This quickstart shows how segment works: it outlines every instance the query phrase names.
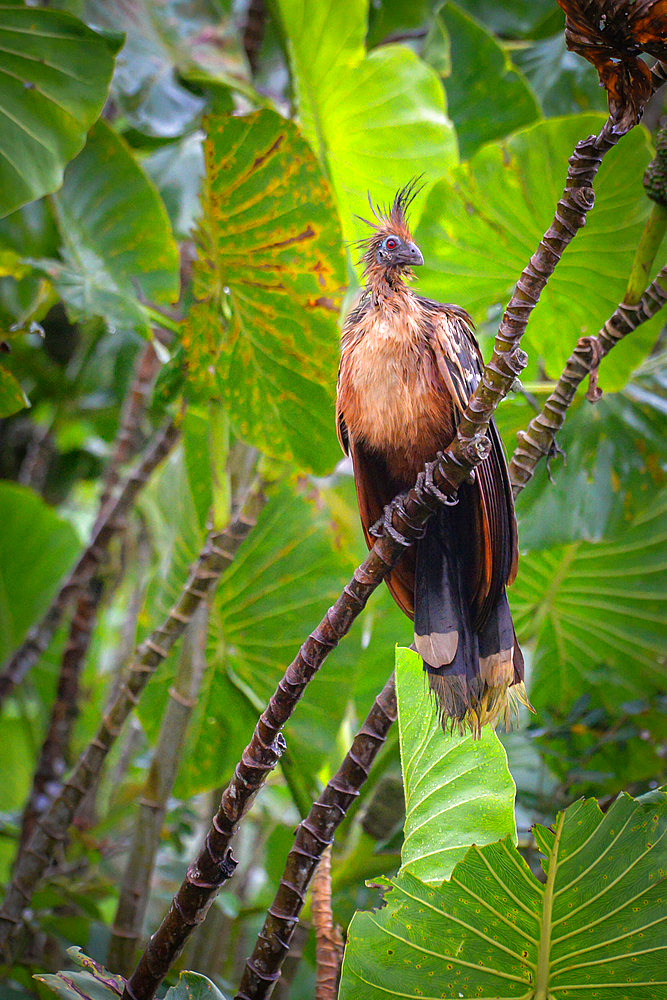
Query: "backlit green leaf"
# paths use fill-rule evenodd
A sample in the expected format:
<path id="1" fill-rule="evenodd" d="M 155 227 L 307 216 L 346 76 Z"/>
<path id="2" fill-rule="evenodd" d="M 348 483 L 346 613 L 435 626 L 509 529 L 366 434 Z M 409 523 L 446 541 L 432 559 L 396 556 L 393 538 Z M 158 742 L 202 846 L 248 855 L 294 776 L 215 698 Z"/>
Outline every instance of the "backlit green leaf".
<path id="1" fill-rule="evenodd" d="M 0 365 L 0 418 L 8 416 L 28 406 L 29 402 L 16 378 L 9 371 Z"/>
<path id="2" fill-rule="evenodd" d="M 398 648 L 396 652 L 396 678 L 399 714 L 400 744 L 406 806 L 404 841 L 401 854 L 402 868 L 429 883 L 438 883 L 450 875 L 455 864 L 461 860 L 472 843 L 480 845 L 509 836 L 515 841 L 514 798 L 515 786 L 508 769 L 505 750 L 492 729 L 488 726 L 483 729 L 481 739 L 444 733 L 438 719 L 437 705 L 429 693 L 421 659 L 413 650 Z"/>
<path id="3" fill-rule="evenodd" d="M 229 402 L 231 422 L 241 437 L 273 455 L 295 459 L 301 467 L 322 473 L 330 470 L 340 453 L 335 439 L 333 398 L 338 360 L 337 318 L 340 290 L 345 281 L 342 240 L 330 191 L 316 160 L 294 124 L 267 110 L 243 117 L 211 116 L 206 145 L 207 179 L 198 239 L 200 251 L 196 272 L 198 302 L 193 309 L 185 343 L 191 379 Z"/>
<path id="4" fill-rule="evenodd" d="M 541 122 L 520 131 L 504 141 L 487 144 L 454 173 L 451 180 L 442 180 L 430 193 L 416 235 L 427 265 L 419 273 L 419 291 L 442 301 L 454 301 L 467 308 L 478 323 L 507 303 L 517 279 L 551 221 L 567 175 L 567 161 L 577 141 L 600 128 L 604 119 L 590 114 Z M 549 377 L 558 377 L 579 336 L 596 333 L 623 298 L 635 251 L 650 207 L 640 180 L 650 157 L 646 133 L 635 128 L 602 163 L 595 182 L 596 203 L 584 227 L 565 252 L 530 319 L 522 344 L 529 353 L 533 373 L 539 361 Z M 614 348 L 614 360 L 606 369 L 607 389 L 620 389 L 655 339 L 660 320 L 654 319 Z"/>

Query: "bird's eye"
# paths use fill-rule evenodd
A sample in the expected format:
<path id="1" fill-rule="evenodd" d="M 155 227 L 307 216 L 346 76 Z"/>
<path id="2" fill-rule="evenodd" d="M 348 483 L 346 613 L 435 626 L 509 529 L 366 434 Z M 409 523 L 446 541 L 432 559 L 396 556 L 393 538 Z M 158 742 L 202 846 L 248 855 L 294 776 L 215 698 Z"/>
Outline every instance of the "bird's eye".
<path id="1" fill-rule="evenodd" d="M 395 238 L 391 237 L 386 240 L 385 245 L 387 249 L 392 250 L 396 249 L 398 242 Z"/>

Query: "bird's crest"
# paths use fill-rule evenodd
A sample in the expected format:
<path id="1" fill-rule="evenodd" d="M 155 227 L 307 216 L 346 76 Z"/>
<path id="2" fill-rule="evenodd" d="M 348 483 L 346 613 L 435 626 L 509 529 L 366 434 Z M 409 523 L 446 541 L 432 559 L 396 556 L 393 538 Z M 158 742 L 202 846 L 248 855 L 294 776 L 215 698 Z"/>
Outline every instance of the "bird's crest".
<path id="1" fill-rule="evenodd" d="M 413 241 L 408 225 L 407 215 L 409 207 L 423 188 L 420 184 L 421 176 L 411 179 L 403 188 L 398 190 L 391 204 L 384 206 L 378 204 L 374 205 L 369 194 L 368 198 L 370 207 L 375 221 L 356 216 L 373 230 L 369 236 L 358 242 L 357 246 L 363 253 L 359 263 L 364 263 L 366 271 L 375 267 L 375 252 L 378 246 L 388 234 L 396 235 L 406 242 Z"/>

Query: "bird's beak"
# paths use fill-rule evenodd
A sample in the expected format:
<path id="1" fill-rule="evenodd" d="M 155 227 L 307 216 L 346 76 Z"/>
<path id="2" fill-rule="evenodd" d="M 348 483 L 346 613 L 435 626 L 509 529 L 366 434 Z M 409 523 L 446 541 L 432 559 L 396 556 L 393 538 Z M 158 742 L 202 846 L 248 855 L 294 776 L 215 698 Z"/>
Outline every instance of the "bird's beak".
<path id="1" fill-rule="evenodd" d="M 413 242 L 407 242 L 401 250 L 398 260 L 399 263 L 411 266 L 419 266 L 424 264 L 423 256 L 418 246 Z"/>

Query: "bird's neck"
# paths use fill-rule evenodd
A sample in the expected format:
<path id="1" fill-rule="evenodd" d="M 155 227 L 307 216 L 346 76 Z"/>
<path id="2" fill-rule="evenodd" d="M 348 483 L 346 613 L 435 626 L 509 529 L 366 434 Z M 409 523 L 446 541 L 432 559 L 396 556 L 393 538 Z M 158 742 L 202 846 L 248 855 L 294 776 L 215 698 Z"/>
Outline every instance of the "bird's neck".
<path id="1" fill-rule="evenodd" d="M 366 292 L 369 297 L 373 307 L 386 308 L 393 310 L 402 308 L 409 304 L 415 293 L 407 285 L 400 274 L 380 269 L 367 275 Z"/>

